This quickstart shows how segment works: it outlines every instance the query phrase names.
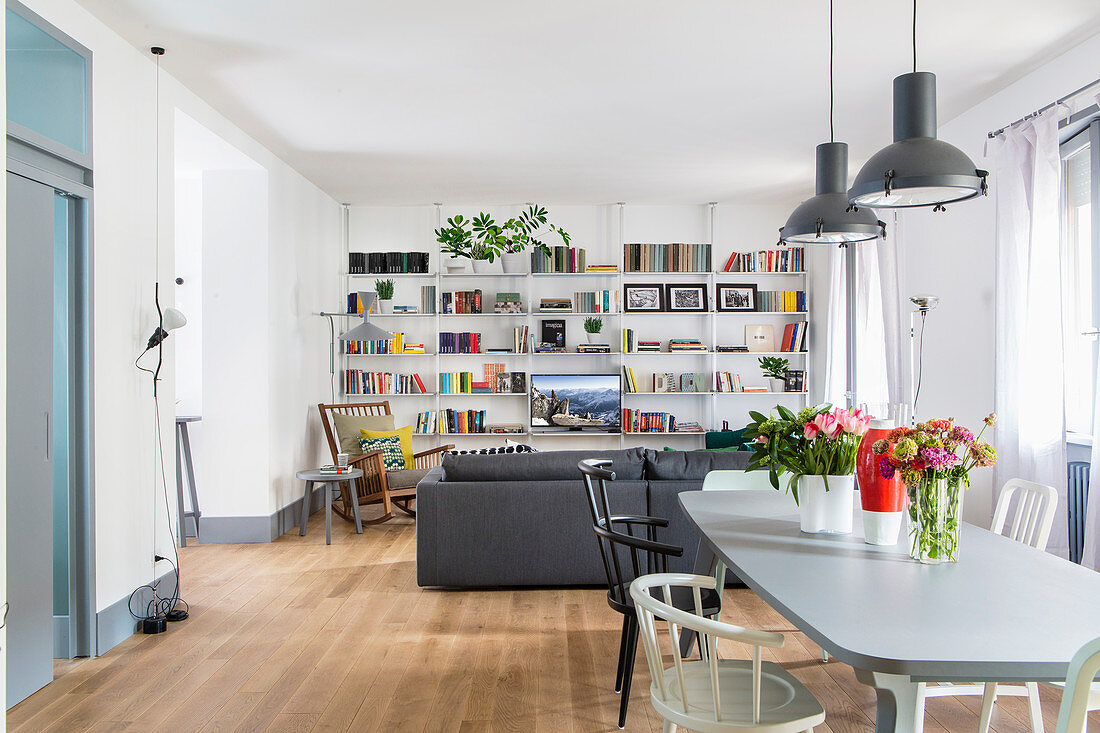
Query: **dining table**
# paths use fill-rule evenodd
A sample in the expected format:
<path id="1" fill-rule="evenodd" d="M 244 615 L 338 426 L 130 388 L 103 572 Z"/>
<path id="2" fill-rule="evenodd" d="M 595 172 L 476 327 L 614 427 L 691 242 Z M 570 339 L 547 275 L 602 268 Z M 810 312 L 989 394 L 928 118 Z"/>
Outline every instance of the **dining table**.
<path id="1" fill-rule="evenodd" d="M 870 545 L 864 541 L 858 492 L 854 504 L 853 532 L 846 534 L 809 534 L 801 532 L 797 507 L 791 495 L 774 490 L 690 491 L 679 494 L 679 502 L 701 538 L 695 571 L 710 575 L 719 559 L 760 597 L 833 658 L 854 667 L 856 679 L 876 689 L 876 732 L 915 732 L 923 730 L 923 715 L 917 715 L 917 685 L 921 682 L 1051 682 L 1064 680 L 1072 657 L 1082 645 L 1100 635 L 1100 573 L 965 522 L 961 526 L 957 562 L 928 565 L 909 558 L 907 529 L 903 526 L 896 545 Z"/>

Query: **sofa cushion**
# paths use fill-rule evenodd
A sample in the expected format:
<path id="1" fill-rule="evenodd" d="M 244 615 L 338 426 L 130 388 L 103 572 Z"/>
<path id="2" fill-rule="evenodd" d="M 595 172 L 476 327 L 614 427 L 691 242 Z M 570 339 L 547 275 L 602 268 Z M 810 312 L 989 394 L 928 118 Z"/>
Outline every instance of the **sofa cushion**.
<path id="1" fill-rule="evenodd" d="M 746 468 L 753 453 L 738 451 L 660 451 L 646 450 L 645 455 L 645 476 L 647 480 L 683 480 L 701 482 L 708 472 L 714 470 L 742 470 Z"/>
<path id="2" fill-rule="evenodd" d="M 641 480 L 645 461 L 643 448 L 631 448 L 623 450 L 591 450 L 549 451 L 511 455 L 443 455 L 443 468 L 445 480 L 449 482 L 516 481 L 545 481 L 580 480 L 579 461 L 589 458 L 604 458 L 612 460 L 612 468 L 618 481 Z"/>
<path id="3" fill-rule="evenodd" d="M 386 471 L 388 489 L 393 490 L 411 488 L 416 486 L 423 479 L 430 469 L 428 468 L 414 468 L 410 469 L 390 471 Z"/>

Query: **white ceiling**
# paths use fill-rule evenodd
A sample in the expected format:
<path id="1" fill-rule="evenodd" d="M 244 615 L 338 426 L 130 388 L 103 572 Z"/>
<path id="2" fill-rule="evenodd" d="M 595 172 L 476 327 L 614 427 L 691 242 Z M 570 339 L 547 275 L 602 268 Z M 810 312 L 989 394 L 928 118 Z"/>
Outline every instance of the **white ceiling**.
<path id="1" fill-rule="evenodd" d="M 813 146 L 827 138 L 827 1 L 823 0 L 510 0 L 371 0 L 79 0 L 136 46 L 164 45 L 163 67 L 340 201 L 355 203 L 508 203 L 532 200 L 550 203 L 757 201 L 790 201 L 812 190 Z M 1100 4 L 1095 0 L 923 0 L 918 21 L 920 68 L 938 74 L 941 123 L 1070 47 L 1100 31 Z M 898 0 L 837 0 L 837 138 L 852 144 L 852 169 L 889 140 L 891 77 L 911 69 L 911 4 Z"/>

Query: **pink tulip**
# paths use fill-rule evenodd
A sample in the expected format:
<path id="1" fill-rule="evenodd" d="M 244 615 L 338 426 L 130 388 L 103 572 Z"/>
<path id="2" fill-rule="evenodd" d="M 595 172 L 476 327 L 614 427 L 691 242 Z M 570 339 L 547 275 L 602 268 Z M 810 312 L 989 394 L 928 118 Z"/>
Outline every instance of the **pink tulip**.
<path id="1" fill-rule="evenodd" d="M 806 440 L 814 440 L 820 432 L 820 427 L 814 422 L 813 421 L 806 423 L 804 429 L 804 436 Z"/>

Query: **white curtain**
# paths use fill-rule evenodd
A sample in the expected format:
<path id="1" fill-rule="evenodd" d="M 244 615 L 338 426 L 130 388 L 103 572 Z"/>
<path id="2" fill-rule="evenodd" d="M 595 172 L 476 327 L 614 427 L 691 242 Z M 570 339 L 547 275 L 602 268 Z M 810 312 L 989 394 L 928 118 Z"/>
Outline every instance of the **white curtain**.
<path id="1" fill-rule="evenodd" d="M 1094 391 L 1094 404 L 1092 438 L 1093 442 L 1090 458 L 1090 480 L 1086 511 L 1085 535 L 1082 556 L 1082 564 L 1095 570 L 1100 570 L 1100 369 L 1096 375 L 1096 383 Z M 1100 105 L 1100 95 L 1096 95 L 1092 100 Z M 1093 181 L 1097 181 L 1097 171 L 1092 171 Z M 1098 297 L 1095 292 L 1092 297 Z"/>
<path id="2" fill-rule="evenodd" d="M 1060 162 L 1058 132 L 1059 108 L 1054 108 L 1021 125 L 1008 129 L 989 145 L 993 164 L 992 183 L 996 204 L 995 408 L 999 418 L 994 438 L 999 460 L 994 470 L 994 500 L 1007 479 L 1017 477 L 1056 487 L 1060 502 L 1047 550 L 1067 557 L 1065 421 L 1064 408 L 1060 228 Z"/>
<path id="3" fill-rule="evenodd" d="M 827 270 L 828 288 L 825 294 L 826 306 L 826 330 L 824 346 L 825 358 L 825 372 L 823 401 L 840 406 L 846 405 L 846 370 L 847 358 L 846 345 L 847 341 L 846 328 L 847 306 L 846 308 L 845 250 L 837 246 L 829 248 Z"/>

